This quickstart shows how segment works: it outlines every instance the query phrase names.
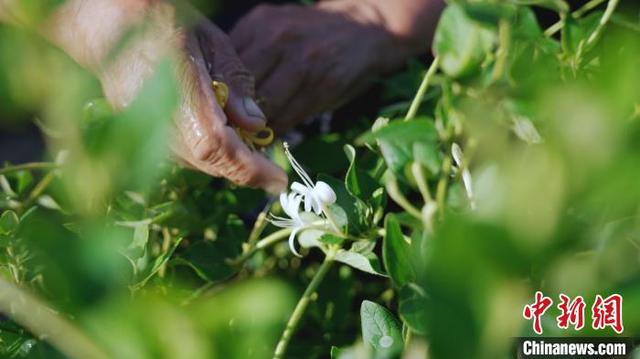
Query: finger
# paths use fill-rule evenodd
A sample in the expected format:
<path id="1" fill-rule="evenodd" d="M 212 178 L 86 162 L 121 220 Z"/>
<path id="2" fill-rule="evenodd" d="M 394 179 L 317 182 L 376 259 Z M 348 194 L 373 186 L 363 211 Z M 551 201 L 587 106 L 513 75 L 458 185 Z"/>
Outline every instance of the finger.
<path id="1" fill-rule="evenodd" d="M 183 118 L 179 125 L 180 131 L 191 156 L 185 156 L 187 160 L 203 172 L 216 176 L 222 176 L 240 185 L 258 187 L 276 193 L 286 188 L 287 178 L 285 172 L 258 153 L 252 153 L 240 139 L 234 130 L 226 125 L 227 119 L 217 102 L 210 84 L 211 79 L 203 59 L 195 48 L 194 56 L 188 64 L 187 69 L 192 70 L 183 77 L 195 79 L 184 83 L 185 93 L 181 114 Z"/>
<path id="2" fill-rule="evenodd" d="M 264 26 L 268 26 L 273 23 L 273 11 L 277 6 L 266 4 L 259 4 L 253 8 L 244 16 L 239 20 L 231 31 L 229 35 L 236 50 L 239 54 L 243 51 L 254 41 L 255 41 L 258 34 L 257 30 L 262 31 Z"/>
<path id="3" fill-rule="evenodd" d="M 285 105 L 290 102 L 292 98 L 303 85 L 306 74 L 304 67 L 296 63 L 286 62 L 281 62 L 258 89 L 258 94 L 266 99 L 265 109 L 269 117 L 274 119 L 281 115 L 285 110 Z"/>
<path id="4" fill-rule="evenodd" d="M 188 147 L 184 142 L 182 136 L 179 132 L 177 128 L 173 128 L 171 132 L 171 139 L 169 143 L 169 146 L 173 155 L 172 157 L 174 161 L 185 168 L 196 170 L 198 169 L 198 167 L 195 160 L 194 160 Z M 219 176 L 216 174 L 209 174 L 212 175 Z"/>
<path id="5" fill-rule="evenodd" d="M 242 61 L 253 75 L 256 81 L 256 83 L 261 84 L 276 67 L 282 58 L 281 47 L 265 39 L 262 41 L 254 42 L 245 49 L 239 52 L 239 55 Z"/>
<path id="6" fill-rule="evenodd" d="M 207 66 L 208 72 L 212 78 L 218 78 L 226 83 L 229 88 L 229 98 L 225 108 L 225 112 L 230 122 L 249 131 L 258 131 L 266 127 L 266 116 L 254 100 L 255 92 L 254 80 L 250 72 L 246 69 L 225 37 L 220 35 L 218 30 L 209 26 L 204 26 L 200 32 L 199 39 L 203 55 L 212 66 Z"/>
<path id="7" fill-rule="evenodd" d="M 257 104 L 251 97 L 245 96 L 240 96 L 236 90 L 230 89 L 229 99 L 225 110 L 230 122 L 249 131 L 256 132 L 265 128 L 267 123 L 266 116 Z"/>
<path id="8" fill-rule="evenodd" d="M 208 160 L 213 154 L 209 144 L 219 142 L 219 133 L 228 120 L 218 103 L 211 87 L 211 80 L 201 55 L 198 42 L 194 37 L 188 36 L 186 45 L 192 55 L 184 61 L 181 78 L 181 87 L 183 91 L 182 103 L 179 109 L 179 121 L 177 125 L 179 131 L 192 156 L 196 160 Z"/>
<path id="9" fill-rule="evenodd" d="M 210 145 L 217 148 L 221 156 L 205 161 L 201 161 L 197 164 L 206 172 L 214 172 L 218 171 L 221 175 L 239 185 L 257 188 L 261 188 L 271 193 L 279 193 L 285 190 L 288 182 L 288 178 L 283 170 L 258 153 L 250 151 L 242 142 L 233 129 L 225 126 L 222 130 L 219 143 L 211 143 Z"/>
<path id="10" fill-rule="evenodd" d="M 231 40 L 237 52 L 240 53 L 248 47 L 252 42 L 255 36 L 256 27 L 251 25 L 256 23 L 254 13 L 258 7 L 252 10 L 238 21 L 229 34 Z"/>

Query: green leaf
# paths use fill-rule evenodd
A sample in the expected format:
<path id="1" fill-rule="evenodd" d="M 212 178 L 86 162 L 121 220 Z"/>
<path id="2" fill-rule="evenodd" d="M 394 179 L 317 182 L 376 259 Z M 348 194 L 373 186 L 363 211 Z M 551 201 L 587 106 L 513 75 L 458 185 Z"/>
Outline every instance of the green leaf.
<path id="1" fill-rule="evenodd" d="M 138 286 L 144 286 L 160 269 L 171 257 L 175 251 L 182 241 L 184 237 L 179 237 L 175 242 L 171 248 L 167 251 L 163 253 L 155 259 L 151 268 L 147 275 L 139 282 Z"/>
<path id="2" fill-rule="evenodd" d="M 438 136 L 437 131 L 433 122 L 429 117 L 419 117 L 410 121 L 394 120 L 387 123 L 381 122 L 377 127 L 361 136 L 356 141 L 357 144 L 372 143 L 376 141 L 401 141 L 414 142 L 418 141 L 429 142 L 434 142 L 438 140 Z"/>
<path id="3" fill-rule="evenodd" d="M 6 210 L 8 211 L 3 212 L 0 218 L 0 234 L 7 234 L 15 230 L 18 226 L 20 222 L 19 218 L 15 212 L 11 210 Z"/>
<path id="4" fill-rule="evenodd" d="M 496 36 L 495 32 L 482 27 L 480 23 L 474 21 L 467 16 L 464 10 L 460 5 L 454 4 L 450 4 L 444 11 L 440 19 L 433 42 L 433 51 L 440 59 L 440 68 L 448 75 L 455 78 L 462 77 L 478 71 L 481 64 L 494 45 Z"/>
<path id="5" fill-rule="evenodd" d="M 393 214 L 388 214 L 385 221 L 385 235 L 383 243 L 383 257 L 385 268 L 392 281 L 397 287 L 401 287 L 416 279 L 416 274 L 413 265 L 411 246 L 404 238 L 400 225 Z"/>
<path id="6" fill-rule="evenodd" d="M 413 158 L 418 162 L 428 169 L 431 175 L 435 175 L 438 174 L 442 166 L 442 156 L 436 145 L 432 143 L 416 142 L 413 147 Z"/>
<path id="7" fill-rule="evenodd" d="M 368 200 L 372 195 L 375 190 L 379 187 L 374 179 L 365 171 L 358 168 L 356 160 L 356 151 L 354 147 L 350 145 L 345 145 L 344 150 L 350 164 L 345 177 L 345 185 L 350 194 L 363 200 Z"/>
<path id="8" fill-rule="evenodd" d="M 128 253 L 131 258 L 134 259 L 140 258 L 144 255 L 149 237 L 149 221 L 141 222 L 141 223 L 135 227 L 132 241 L 128 248 Z"/>
<path id="9" fill-rule="evenodd" d="M 346 351 L 332 345 L 330 355 L 331 355 L 331 359 L 345 359 L 350 358 L 350 357 Z"/>
<path id="10" fill-rule="evenodd" d="M 236 268 L 229 266 L 226 262 L 227 259 L 231 259 L 237 257 L 241 252 L 240 247 L 235 249 L 221 244 L 218 240 L 215 241 L 201 241 L 192 245 L 181 255 L 175 264 L 190 266 L 198 276 L 207 281 L 216 282 L 224 280 L 232 276 L 237 272 Z"/>
<path id="11" fill-rule="evenodd" d="M 543 32 L 537 20 L 535 13 L 530 8 L 526 7 L 519 8 L 513 23 L 512 27 L 512 31 L 514 39 L 519 39 L 523 38 L 530 39 L 539 39 L 543 37 Z"/>
<path id="12" fill-rule="evenodd" d="M 596 29 L 603 14 L 601 11 L 596 11 L 583 18 L 578 20 L 570 16 L 565 21 L 565 23 L 562 29 L 561 38 L 561 45 L 564 52 L 571 57 L 577 55 L 579 49 L 582 47 L 582 55 L 589 49 L 584 48 L 587 39 L 592 32 Z"/>
<path id="13" fill-rule="evenodd" d="M 372 210 L 365 202 L 350 194 L 346 187 L 344 182 L 330 176 L 323 174 L 319 174 L 318 179 L 328 184 L 335 191 L 337 198 L 335 205 L 328 206 L 337 221 L 339 225 L 346 225 L 348 233 L 359 234 L 367 231 L 370 226 Z M 346 216 L 346 223 L 341 223 L 344 222 L 342 211 Z"/>
<path id="14" fill-rule="evenodd" d="M 355 346 L 344 348 L 339 348 L 332 345 L 331 352 L 331 359 L 356 359 L 363 358 L 363 355 L 367 355 L 366 354 L 361 346 Z"/>
<path id="15" fill-rule="evenodd" d="M 336 204 L 332 204 L 328 206 L 328 209 L 331 213 L 333 219 L 338 227 L 343 228 L 347 228 L 349 223 L 349 219 L 347 214 L 343 208 Z"/>
<path id="16" fill-rule="evenodd" d="M 515 14 L 517 9 L 513 4 L 505 3 L 474 2 L 473 2 L 465 2 L 461 4 L 464 8 L 466 15 L 473 20 L 479 22 L 496 27 L 500 19 L 507 18 L 507 19 L 512 18 Z"/>
<path id="17" fill-rule="evenodd" d="M 398 310 L 400 318 L 415 332 L 423 335 L 426 334 L 426 322 L 427 318 L 426 311 L 426 297 L 423 290 L 415 284 L 411 283 L 401 288 L 399 295 L 399 308 Z"/>
<path id="18" fill-rule="evenodd" d="M 394 173 L 399 178 L 405 179 L 405 168 L 416 160 L 437 174 L 440 164 L 440 160 L 437 148 L 438 142 L 438 134 L 432 119 L 422 117 L 409 121 L 394 120 L 386 126 L 382 125 L 377 129 L 362 136 L 356 141 L 360 143 L 370 143 L 376 140 L 387 165 Z"/>
<path id="19" fill-rule="evenodd" d="M 23 194 L 29 187 L 33 181 L 33 177 L 31 173 L 28 171 L 19 171 L 15 173 L 13 177 L 17 180 L 16 190 L 18 194 Z"/>
<path id="20" fill-rule="evenodd" d="M 393 358 L 400 354 L 403 349 L 403 342 L 399 322 L 387 309 L 373 302 L 364 300 L 362 303 L 360 311 L 362 330 L 362 334 L 365 345 L 372 349 L 375 358 Z"/>
<path id="21" fill-rule="evenodd" d="M 325 234 L 318 238 L 318 239 L 321 243 L 329 245 L 338 245 L 343 243 L 345 239 L 331 234 Z"/>
<path id="22" fill-rule="evenodd" d="M 229 215 L 224 223 L 217 240 L 203 240 L 195 243 L 188 248 L 185 252 L 181 254 L 177 264 L 190 266 L 201 278 L 209 281 L 216 282 L 229 278 L 237 272 L 238 268 L 228 265 L 227 260 L 235 258 L 242 253 L 241 241 L 248 237 L 248 231 L 242 220 L 235 215 Z"/>
<path id="23" fill-rule="evenodd" d="M 341 250 L 335 255 L 334 260 L 343 263 L 367 273 L 383 276 L 387 276 L 381 272 L 379 261 L 376 255 L 372 253 L 367 254 L 367 255 L 351 251 Z"/>
<path id="24" fill-rule="evenodd" d="M 559 13 L 567 13 L 570 9 L 570 8 L 567 2 L 563 0 L 514 0 L 515 3 L 519 5 L 528 5 L 528 6 L 532 5 L 546 8 L 555 11 Z"/>

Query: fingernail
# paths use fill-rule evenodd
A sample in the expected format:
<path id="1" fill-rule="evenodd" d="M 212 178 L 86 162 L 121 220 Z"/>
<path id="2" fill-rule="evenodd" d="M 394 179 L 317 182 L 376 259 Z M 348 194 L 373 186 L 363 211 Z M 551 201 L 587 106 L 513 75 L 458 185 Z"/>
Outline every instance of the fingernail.
<path id="1" fill-rule="evenodd" d="M 246 96 L 243 100 L 243 105 L 246 112 L 248 116 L 258 120 L 264 125 L 266 125 L 266 117 L 265 115 L 253 99 Z"/>

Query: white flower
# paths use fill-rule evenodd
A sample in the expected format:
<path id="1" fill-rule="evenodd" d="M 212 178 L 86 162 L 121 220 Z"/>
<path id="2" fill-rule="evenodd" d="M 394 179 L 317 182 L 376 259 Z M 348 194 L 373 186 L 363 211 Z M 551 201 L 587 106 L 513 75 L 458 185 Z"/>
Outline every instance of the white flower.
<path id="1" fill-rule="evenodd" d="M 293 192 L 288 194 L 283 192 L 280 196 L 280 201 L 282 209 L 289 218 L 281 217 L 271 214 L 269 220 L 274 225 L 283 228 L 291 228 L 292 231 L 289 237 L 289 245 L 290 249 L 295 256 L 302 257 L 295 248 L 295 240 L 296 236 L 300 231 L 311 228 L 315 223 L 323 219 L 313 213 L 305 212 L 300 212 L 299 209 L 302 199 L 303 198 L 299 195 Z"/>
<path id="2" fill-rule="evenodd" d="M 471 209 L 475 209 L 475 204 L 473 190 L 471 174 L 466 165 L 464 165 L 461 176 L 465 190 L 470 202 Z M 463 153 L 460 147 L 457 143 L 453 143 L 451 149 L 451 153 L 453 158 L 456 165 L 453 169 L 458 170 L 463 167 Z"/>
<path id="3" fill-rule="evenodd" d="M 285 153 L 293 168 L 302 180 L 303 183 L 297 182 L 292 183 L 290 193 L 281 193 L 280 198 L 281 206 L 284 212 L 289 218 L 274 216 L 272 213 L 269 220 L 273 225 L 284 228 L 291 228 L 292 231 L 289 237 L 289 247 L 294 254 L 299 257 L 301 256 L 295 248 L 295 240 L 297 235 L 302 231 L 308 229 L 319 229 L 326 226 L 327 220 L 320 215 L 329 216 L 325 211 L 328 205 L 335 203 L 336 199 L 336 195 L 332 188 L 325 182 L 319 181 L 314 184 L 309 176 L 291 154 L 287 143 L 284 143 Z M 300 206 L 304 201 L 304 211 L 300 212 Z"/>
<path id="4" fill-rule="evenodd" d="M 322 181 L 319 181 L 314 184 L 309 176 L 295 159 L 289 150 L 288 144 L 285 141 L 284 146 L 286 155 L 293 168 L 298 175 L 302 179 L 303 183 L 297 182 L 294 181 L 291 185 L 292 192 L 300 196 L 304 202 L 304 211 L 309 212 L 313 210 L 317 215 L 321 214 L 326 205 L 335 203 L 336 199 L 336 195 L 332 188 L 326 183 Z"/>

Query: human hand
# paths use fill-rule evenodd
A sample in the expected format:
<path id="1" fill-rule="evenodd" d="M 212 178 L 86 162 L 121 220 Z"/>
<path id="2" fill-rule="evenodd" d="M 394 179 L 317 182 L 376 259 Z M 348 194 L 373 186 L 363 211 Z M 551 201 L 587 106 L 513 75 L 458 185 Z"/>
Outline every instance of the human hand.
<path id="1" fill-rule="evenodd" d="M 176 24 L 176 11 L 172 4 L 161 2 L 149 3 L 125 0 L 110 2 L 99 0 L 67 1 L 50 22 L 50 38 L 81 64 L 96 72 L 102 83 L 105 95 L 116 109 L 124 108 L 135 99 L 146 79 L 151 76 L 161 61 L 171 57 L 176 65 L 176 75 L 179 81 L 182 101 L 177 112 L 171 147 L 183 162 L 210 175 L 224 177 L 240 185 L 263 188 L 271 192 L 279 192 L 287 186 L 287 178 L 285 172 L 258 153 L 250 151 L 231 126 L 236 126 L 252 132 L 264 129 L 266 118 L 253 99 L 253 79 L 243 67 L 226 35 L 207 20 L 187 9 L 190 18 L 185 27 Z M 217 102 L 211 86 L 213 79 L 226 83 L 230 90 L 228 103 L 224 109 Z M 145 20 L 143 28 L 119 50 L 114 60 L 109 55 L 125 32 Z"/>
<path id="2" fill-rule="evenodd" d="M 313 6 L 286 5 L 282 6 L 262 5 L 255 8 L 238 23 L 231 33 L 231 38 L 242 60 L 255 76 L 258 86 L 258 95 L 265 100 L 264 107 L 275 129 L 280 132 L 287 130 L 314 113 L 336 108 L 372 83 L 379 75 L 401 65 L 414 50 L 409 42 L 386 27 L 385 19 L 369 1 L 336 0 L 319 3 Z"/>
<path id="3" fill-rule="evenodd" d="M 238 184 L 263 188 L 270 192 L 277 193 L 287 186 L 287 178 L 285 173 L 259 153 L 250 151 L 230 125 L 252 132 L 260 131 L 266 127 L 266 117 L 256 103 L 253 78 L 241 63 L 225 34 L 205 19 L 187 37 L 185 49 L 189 56 L 184 82 L 185 94 L 189 94 L 181 108 L 178 129 L 182 136 L 178 136 L 173 149 L 188 164 L 206 173 L 227 178 Z M 211 86 L 213 79 L 228 84 L 229 96 L 224 110 L 220 105 Z"/>

